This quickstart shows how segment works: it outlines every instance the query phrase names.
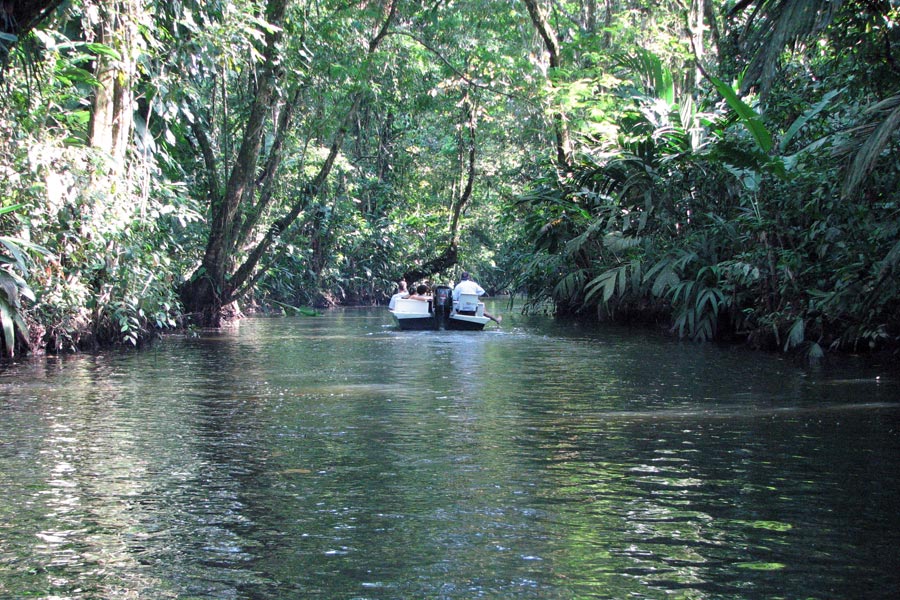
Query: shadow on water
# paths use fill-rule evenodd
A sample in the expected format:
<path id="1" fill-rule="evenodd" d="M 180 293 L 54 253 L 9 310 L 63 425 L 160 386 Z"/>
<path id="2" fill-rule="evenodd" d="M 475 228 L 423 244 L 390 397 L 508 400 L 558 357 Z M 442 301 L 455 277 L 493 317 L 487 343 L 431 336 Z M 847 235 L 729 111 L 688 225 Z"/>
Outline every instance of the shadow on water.
<path id="1" fill-rule="evenodd" d="M 900 446 L 900 385 L 893 374 L 863 369 L 810 371 L 780 357 L 678 342 L 646 332 L 617 328 L 592 328 L 511 314 L 482 332 L 398 332 L 384 310 L 346 309 L 313 318 L 251 319 L 230 332 L 193 339 L 174 338 L 140 354 L 72 357 L 18 365 L 0 378 L 0 598 L 37 597 L 258 598 L 652 598 L 895 597 L 900 588 L 900 520 L 896 507 L 900 484 L 895 466 Z"/>

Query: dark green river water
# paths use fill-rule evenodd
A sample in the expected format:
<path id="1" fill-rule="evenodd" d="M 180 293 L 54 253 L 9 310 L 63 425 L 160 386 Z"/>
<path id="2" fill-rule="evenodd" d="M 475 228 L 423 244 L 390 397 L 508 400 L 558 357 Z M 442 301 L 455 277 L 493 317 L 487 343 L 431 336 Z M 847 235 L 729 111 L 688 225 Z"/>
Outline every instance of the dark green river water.
<path id="1" fill-rule="evenodd" d="M 51 358 L 8 367 L 0 375 L 0 597 L 61 599 L 522 598 L 898 598 L 900 592 L 900 378 L 874 367 L 806 368 L 782 357 L 677 341 L 640 330 L 596 329 L 507 313 L 502 327 L 478 332 L 399 332 L 384 309 L 347 309 L 312 318 L 247 319 L 232 331 L 189 339 L 172 337 L 141 353 Z"/>

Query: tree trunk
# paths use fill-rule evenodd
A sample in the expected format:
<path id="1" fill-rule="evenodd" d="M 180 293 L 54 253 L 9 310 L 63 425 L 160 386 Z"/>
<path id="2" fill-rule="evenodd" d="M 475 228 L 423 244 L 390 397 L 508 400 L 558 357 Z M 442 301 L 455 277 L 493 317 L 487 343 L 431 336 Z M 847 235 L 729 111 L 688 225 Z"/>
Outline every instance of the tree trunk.
<path id="1" fill-rule="evenodd" d="M 118 59 L 103 54 L 97 58 L 96 77 L 99 83 L 93 97 L 89 137 L 91 146 L 106 152 L 110 159 L 109 168 L 105 174 L 108 182 L 118 179 L 124 172 L 127 151 L 130 146 L 133 129 L 134 101 L 132 86 L 135 77 L 134 42 L 137 35 L 136 17 L 139 6 L 136 0 L 119 0 L 100 6 L 101 22 L 98 34 L 99 42 L 117 51 Z"/>
<path id="2" fill-rule="evenodd" d="M 451 268 L 458 264 L 458 245 L 451 243 L 437 256 L 431 259 L 419 267 L 410 270 L 403 274 L 402 279 L 408 282 L 414 282 L 431 277 L 435 274 Z"/>
<path id="3" fill-rule="evenodd" d="M 451 246 L 458 246 L 461 215 L 471 196 L 474 187 L 476 150 L 476 112 L 469 93 L 467 89 L 463 102 L 465 127 L 468 137 L 460 135 L 460 157 L 466 157 L 465 163 L 460 165 L 460 170 L 465 172 L 465 180 L 458 198 L 454 200 L 451 213 L 450 233 L 451 233 Z"/>
<path id="4" fill-rule="evenodd" d="M 453 267 L 458 263 L 459 253 L 459 231 L 462 214 L 472 195 L 476 173 L 476 161 L 477 149 L 476 145 L 477 115 L 476 109 L 467 90 L 462 103 L 463 107 L 464 129 L 466 136 L 460 136 L 460 156 L 465 162 L 460 165 L 460 170 L 465 173 L 465 181 L 461 183 L 459 197 L 452 200 L 450 228 L 450 241 L 440 254 L 434 257 L 419 267 L 407 271 L 401 278 L 408 282 L 414 282 L 429 277 Z"/>
<path id="5" fill-rule="evenodd" d="M 245 284 L 249 281 L 253 281 L 251 275 L 256 269 L 261 258 L 277 237 L 289 227 L 299 216 L 302 211 L 309 206 L 310 200 L 316 197 L 321 192 L 338 156 L 347 132 L 356 116 L 361 100 L 361 96 L 357 95 L 351 108 L 335 135 L 327 157 L 316 176 L 301 192 L 287 213 L 270 226 L 263 238 L 250 253 L 246 260 L 237 270 L 233 278 L 233 289 L 232 300 L 244 294 L 249 289 Z"/>
<path id="6" fill-rule="evenodd" d="M 561 66 L 560 57 L 560 46 L 556 35 L 549 23 L 546 15 L 538 4 L 538 0 L 524 0 L 533 24 L 537 32 L 542 39 L 548 54 L 549 68 L 554 71 Z M 554 126 L 557 143 L 557 161 L 560 167 L 565 167 L 571 164 L 572 158 L 572 147 L 564 113 L 560 110 L 555 112 L 553 116 Z M 552 73 L 548 75 L 552 78 Z"/>
<path id="7" fill-rule="evenodd" d="M 246 293 L 257 278 L 253 274 L 257 269 L 262 256 L 268 251 L 276 239 L 296 221 L 300 214 L 323 189 L 342 147 L 347 134 L 356 120 L 363 100 L 363 92 L 356 92 L 353 97 L 350 107 L 334 136 L 326 159 L 312 182 L 305 186 L 298 198 L 283 216 L 270 226 L 263 238 L 249 254 L 246 260 L 235 272 L 230 293 L 230 300 L 234 300 Z M 367 58 L 371 57 L 387 34 L 389 26 L 396 14 L 397 0 L 390 0 L 384 10 L 384 20 L 377 32 L 370 41 L 368 47 Z"/>
<path id="8" fill-rule="evenodd" d="M 186 311 L 203 325 L 220 326 L 225 307 L 232 302 L 229 278 L 229 264 L 235 253 L 236 219 L 242 202 L 253 197 L 258 162 L 265 132 L 266 118 L 277 100 L 276 85 L 277 43 L 280 35 L 279 31 L 267 31 L 263 63 L 259 73 L 257 89 L 244 132 L 240 148 L 221 199 L 213 193 L 210 231 L 203 260 L 199 269 L 183 287 L 180 294 Z M 266 10 L 266 21 L 280 29 L 286 10 L 287 0 L 269 0 Z"/>
<path id="9" fill-rule="evenodd" d="M 258 88 L 240 149 L 222 200 L 213 205 L 211 229 L 202 265 L 180 292 L 186 310 L 206 326 L 220 326 L 229 305 L 246 293 L 257 279 L 260 260 L 274 242 L 297 218 L 312 198 L 321 192 L 339 153 L 347 131 L 358 111 L 362 97 L 361 93 L 355 94 L 350 108 L 334 137 L 327 159 L 312 182 L 306 186 L 285 214 L 271 225 L 263 237 L 249 253 L 245 261 L 232 273 L 231 264 L 238 252 L 238 246 L 250 232 L 248 228 L 242 229 L 238 217 L 240 206 L 253 202 L 257 185 L 257 166 L 265 132 L 264 124 L 276 101 L 276 34 L 267 33 L 264 67 L 259 79 Z M 369 43 L 367 57 L 371 56 L 387 33 L 396 11 L 398 0 L 390 0 L 385 6 L 384 21 Z M 269 0 L 267 8 L 267 22 L 280 27 L 284 17 L 287 0 Z M 280 164 L 281 154 L 279 145 L 266 165 L 262 178 L 273 177 Z M 268 202 L 265 197 L 268 192 L 264 183 L 261 201 Z M 289 116 L 278 125 L 286 127 L 290 121 Z"/>

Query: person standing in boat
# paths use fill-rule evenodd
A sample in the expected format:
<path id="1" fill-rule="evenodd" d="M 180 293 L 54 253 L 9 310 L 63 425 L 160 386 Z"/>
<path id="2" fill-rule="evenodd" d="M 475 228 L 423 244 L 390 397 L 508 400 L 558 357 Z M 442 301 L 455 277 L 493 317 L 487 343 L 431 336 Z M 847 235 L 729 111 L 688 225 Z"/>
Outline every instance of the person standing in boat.
<path id="1" fill-rule="evenodd" d="M 396 306 L 397 299 L 401 299 L 408 298 L 410 295 L 407 288 L 407 284 L 405 280 L 400 280 L 398 286 L 399 284 L 399 289 L 397 293 L 393 294 L 389 302 L 389 309 L 394 310 Z"/>
<path id="2" fill-rule="evenodd" d="M 453 301 L 458 301 L 460 294 L 472 294 L 480 297 L 487 292 L 471 278 L 468 272 L 461 273 L 461 280 L 454 288 L 452 294 Z M 495 317 L 484 310 L 484 316 L 500 324 L 502 320 L 502 316 Z"/>

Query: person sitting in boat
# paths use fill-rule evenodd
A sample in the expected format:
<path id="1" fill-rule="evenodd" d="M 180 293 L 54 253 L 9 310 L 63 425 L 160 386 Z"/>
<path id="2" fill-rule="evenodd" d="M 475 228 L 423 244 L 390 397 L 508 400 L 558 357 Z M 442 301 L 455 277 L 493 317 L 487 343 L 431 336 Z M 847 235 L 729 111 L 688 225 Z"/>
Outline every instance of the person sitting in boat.
<path id="1" fill-rule="evenodd" d="M 427 301 L 432 300 L 432 296 L 428 293 L 429 289 L 427 285 L 421 283 L 416 289 L 415 293 L 409 296 L 409 299 L 414 300 Z"/>
<path id="2" fill-rule="evenodd" d="M 455 303 L 459 301 L 460 294 L 472 294 L 480 297 L 486 293 L 484 289 L 472 279 L 468 272 L 463 272 L 461 276 L 461 281 L 453 288 L 452 297 Z M 502 317 L 495 317 L 484 310 L 483 315 L 494 321 L 498 324 L 502 322 Z M 473 311 L 458 311 L 462 314 L 466 314 Z"/>
<path id="3" fill-rule="evenodd" d="M 398 285 L 399 289 L 397 293 L 393 294 L 389 302 L 389 309 L 394 310 L 396 306 L 397 299 L 408 298 L 410 295 L 407 288 L 407 284 L 405 280 L 400 280 Z"/>

